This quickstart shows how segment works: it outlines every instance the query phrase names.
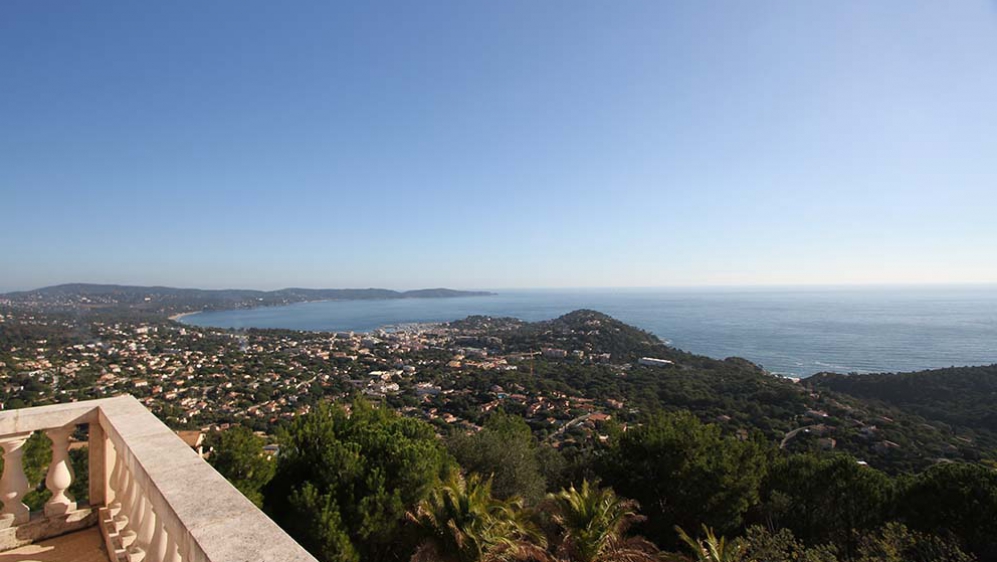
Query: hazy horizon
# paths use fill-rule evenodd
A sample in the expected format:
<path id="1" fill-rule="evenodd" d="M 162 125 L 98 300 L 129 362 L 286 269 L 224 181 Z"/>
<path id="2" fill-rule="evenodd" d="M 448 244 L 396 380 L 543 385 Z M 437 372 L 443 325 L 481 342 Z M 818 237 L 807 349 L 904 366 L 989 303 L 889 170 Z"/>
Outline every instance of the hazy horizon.
<path id="1" fill-rule="evenodd" d="M 824 284 L 820 283 L 804 284 L 725 284 L 635 286 L 568 286 L 462 287 L 443 285 L 413 286 L 383 286 L 367 285 L 347 286 L 319 285 L 312 286 L 294 285 L 266 287 L 253 285 L 227 286 L 167 285 L 160 283 L 138 284 L 127 283 L 71 281 L 36 287 L 12 288 L 0 287 L 0 294 L 18 292 L 26 292 L 53 287 L 78 284 L 89 285 L 108 285 L 146 287 L 160 287 L 173 289 L 274 291 L 288 289 L 323 290 L 340 290 L 386 289 L 399 292 L 430 289 L 450 289 L 464 291 L 483 291 L 487 292 L 516 291 L 654 291 L 683 290 L 695 291 L 728 290 L 760 291 L 799 290 L 885 290 L 980 289 L 997 288 L 997 282 L 933 283 L 860 283 Z"/>
<path id="2" fill-rule="evenodd" d="M 777 1 L 692 3 L 506 2 L 495 4 L 389 2 L 369 4 L 235 2 L 51 6 L 16 0 L 0 4 L 0 85 L 5 103 L 0 106 L 0 292 L 81 281 L 183 287 L 609 287 L 988 284 L 997 282 L 997 71 L 997 4 L 991 1 L 794 3 Z"/>

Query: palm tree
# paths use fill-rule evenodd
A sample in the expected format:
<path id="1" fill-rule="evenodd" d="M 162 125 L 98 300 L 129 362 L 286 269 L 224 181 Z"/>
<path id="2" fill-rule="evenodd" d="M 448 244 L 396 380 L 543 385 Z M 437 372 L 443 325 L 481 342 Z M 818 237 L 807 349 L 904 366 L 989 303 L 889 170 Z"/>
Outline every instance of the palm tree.
<path id="1" fill-rule="evenodd" d="M 431 492 L 428 498 L 419 503 L 414 511 L 408 513 L 408 518 L 418 526 L 426 537 L 412 558 L 412 562 L 496 562 L 510 560 L 542 559 L 546 557 L 545 540 L 533 524 L 528 521 L 520 499 L 515 497 L 505 501 L 494 498 L 491 492 L 491 480 L 483 481 L 474 473 L 465 480 L 457 473 Z"/>
<path id="2" fill-rule="evenodd" d="M 553 520 L 562 530 L 561 539 L 555 555 L 560 559 L 575 562 L 650 562 L 656 560 L 658 549 L 643 537 L 626 537 L 626 532 L 631 525 L 644 519 L 637 511 L 638 505 L 636 501 L 619 498 L 610 488 L 603 489 L 583 481 L 580 491 L 573 486 L 558 493 L 549 495 L 547 501 Z"/>
<path id="3" fill-rule="evenodd" d="M 742 546 L 738 540 L 728 542 L 724 537 L 717 537 L 712 529 L 703 524 L 702 528 L 706 539 L 695 539 L 691 537 L 679 526 L 675 527 L 680 539 L 686 544 L 696 557 L 696 562 L 735 562 L 739 559 Z"/>

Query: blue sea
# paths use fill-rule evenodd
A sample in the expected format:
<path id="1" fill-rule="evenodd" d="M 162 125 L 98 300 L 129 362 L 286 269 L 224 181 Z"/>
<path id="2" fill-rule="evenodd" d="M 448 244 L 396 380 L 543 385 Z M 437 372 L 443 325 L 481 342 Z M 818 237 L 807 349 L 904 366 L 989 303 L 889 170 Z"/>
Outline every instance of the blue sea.
<path id="1" fill-rule="evenodd" d="M 381 327 L 408 323 L 449 321 L 472 315 L 509 316 L 531 321 L 549 319 L 582 307 L 597 310 L 649 331 L 677 348 L 717 358 L 742 356 L 776 373 L 800 378 L 819 372 L 857 373 L 911 371 L 932 368 L 997 363 L 997 286 L 913 288 L 667 289 L 497 290 L 495 296 L 440 299 L 412 299 L 365 301 L 324 301 L 275 307 L 201 313 L 185 317 L 182 321 L 191 325 L 231 328 L 279 328 L 322 331 L 369 331 Z"/>

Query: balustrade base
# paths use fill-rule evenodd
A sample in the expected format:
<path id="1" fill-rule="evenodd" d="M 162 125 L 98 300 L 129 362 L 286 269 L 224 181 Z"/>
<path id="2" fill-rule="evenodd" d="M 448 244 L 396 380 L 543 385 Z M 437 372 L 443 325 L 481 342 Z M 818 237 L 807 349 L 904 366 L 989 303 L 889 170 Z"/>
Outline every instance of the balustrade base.
<path id="1" fill-rule="evenodd" d="M 27 523 L 30 519 L 30 514 L 26 512 L 22 514 L 5 514 L 0 517 L 0 529 L 9 529 Z"/>
<path id="2" fill-rule="evenodd" d="M 59 517 L 78 510 L 76 502 L 71 502 L 67 504 L 51 504 L 53 505 L 46 504 L 43 509 L 44 514 L 48 517 Z"/>
<path id="3" fill-rule="evenodd" d="M 46 516 L 40 513 L 34 514 L 28 522 L 12 527 L 0 529 L 0 552 L 97 525 L 97 512 L 89 507 L 84 507 L 62 515 Z"/>
<path id="4" fill-rule="evenodd" d="M 109 558 L 113 562 L 125 562 L 127 559 L 127 553 L 113 516 L 112 511 L 106 507 L 100 507 L 98 514 L 98 519 L 101 533 Z"/>

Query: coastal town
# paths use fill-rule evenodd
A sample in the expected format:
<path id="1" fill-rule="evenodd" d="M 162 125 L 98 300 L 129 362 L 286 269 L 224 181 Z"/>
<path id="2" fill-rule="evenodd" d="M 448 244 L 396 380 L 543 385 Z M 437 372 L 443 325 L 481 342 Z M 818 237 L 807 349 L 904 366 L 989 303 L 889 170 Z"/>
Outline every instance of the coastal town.
<path id="1" fill-rule="evenodd" d="M 4 349 L 0 369 L 5 408 L 133 394 L 172 427 L 209 429 L 239 422 L 266 432 L 279 422 L 307 412 L 319 401 L 347 400 L 358 394 L 391 404 L 406 415 L 423 418 L 440 427 L 477 431 L 482 417 L 496 408 L 519 411 L 538 426 L 547 426 L 560 438 L 570 437 L 572 428 L 586 435 L 624 410 L 625 402 L 613 399 L 598 400 L 555 390 L 533 392 L 516 383 L 502 385 L 500 376 L 485 389 L 469 383 L 469 379 L 491 380 L 490 376 L 529 370 L 538 360 L 568 360 L 611 366 L 612 354 L 546 347 L 533 352 L 501 352 L 501 341 L 490 339 L 491 348 L 481 347 L 476 337 L 444 325 L 415 325 L 364 333 L 315 333 L 267 330 L 240 332 L 184 325 L 177 322 L 87 322 L 83 332 L 80 323 L 56 316 L 7 310 L 0 318 L 0 325 L 15 323 L 55 334 L 72 334 L 75 341 L 60 346 L 61 336 L 38 339 L 26 345 Z"/>
<path id="2" fill-rule="evenodd" d="M 538 437 L 557 447 L 596 443 L 640 420 L 641 413 L 664 408 L 685 408 L 743 440 L 758 431 L 786 450 L 845 450 L 881 465 L 913 463 L 921 458 L 940 459 L 969 456 L 977 445 L 971 437 L 938 430 L 915 442 L 909 438 L 914 429 L 924 432 L 918 419 L 895 419 L 893 414 L 772 375 L 742 359 L 715 360 L 669 348 L 651 335 L 593 311 L 579 311 L 544 324 L 477 316 L 449 323 L 394 326 L 367 332 L 312 332 L 281 330 L 230 330 L 192 326 L 175 317 L 68 314 L 9 304 L 0 307 L 0 331 L 5 341 L 0 353 L 0 398 L 4 409 L 132 394 L 173 429 L 205 433 L 239 423 L 265 435 L 273 435 L 278 426 L 313 409 L 319 402 L 347 402 L 358 395 L 387 405 L 406 416 L 428 420 L 442 434 L 478 431 L 490 413 L 499 410 L 523 416 Z"/>

